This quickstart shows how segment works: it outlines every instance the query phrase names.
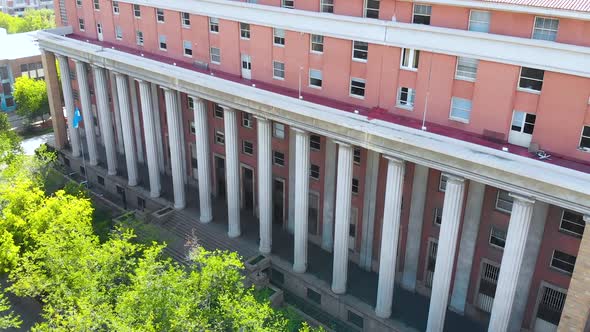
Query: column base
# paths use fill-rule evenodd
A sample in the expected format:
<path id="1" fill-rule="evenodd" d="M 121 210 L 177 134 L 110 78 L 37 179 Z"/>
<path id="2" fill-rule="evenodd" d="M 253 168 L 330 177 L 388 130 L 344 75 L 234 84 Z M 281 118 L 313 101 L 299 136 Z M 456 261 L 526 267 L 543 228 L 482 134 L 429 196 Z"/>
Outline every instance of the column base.
<path id="1" fill-rule="evenodd" d="M 128 187 L 134 187 L 138 185 L 138 183 L 135 179 L 134 181 L 129 180 L 128 183 Z"/>
<path id="2" fill-rule="evenodd" d="M 117 171 L 116 170 L 114 171 L 108 171 L 107 174 L 109 176 L 115 176 L 117 175 Z"/>
<path id="3" fill-rule="evenodd" d="M 333 251 L 333 243 L 328 245 L 329 244 L 323 244 L 322 242 L 321 248 L 326 251 L 332 253 Z"/>
<path id="4" fill-rule="evenodd" d="M 341 295 L 346 293 L 346 287 L 332 285 L 332 289 L 331 287 L 333 293 Z"/>
<path id="5" fill-rule="evenodd" d="M 185 203 L 175 203 L 174 208 L 176 210 L 183 210 L 185 207 L 186 206 Z"/>
<path id="6" fill-rule="evenodd" d="M 293 267 L 293 272 L 302 274 L 306 272 L 306 268 L 307 268 L 306 264 L 294 264 Z"/>
<path id="7" fill-rule="evenodd" d="M 150 197 L 153 198 L 159 198 L 161 194 L 160 193 L 159 191 L 155 192 L 150 192 Z"/>
<path id="8" fill-rule="evenodd" d="M 391 310 L 387 311 L 383 311 L 377 308 L 375 311 L 376 316 L 377 316 L 384 319 L 388 319 L 391 315 Z"/>
<path id="9" fill-rule="evenodd" d="M 90 161 L 89 164 L 91 166 L 97 166 L 98 165 L 98 161 Z"/>
<path id="10" fill-rule="evenodd" d="M 231 233 L 233 232 L 228 232 L 228 237 L 232 238 L 236 238 L 240 236 L 242 234 L 239 232 Z"/>
<path id="11" fill-rule="evenodd" d="M 205 223 L 210 223 L 214 217 L 210 216 L 201 215 L 199 219 L 200 223 L 207 224 Z"/>
<path id="12" fill-rule="evenodd" d="M 264 247 L 260 246 L 259 248 L 259 252 L 263 254 L 270 254 L 271 252 L 271 248 L 270 246 L 266 247 L 266 246 Z"/>

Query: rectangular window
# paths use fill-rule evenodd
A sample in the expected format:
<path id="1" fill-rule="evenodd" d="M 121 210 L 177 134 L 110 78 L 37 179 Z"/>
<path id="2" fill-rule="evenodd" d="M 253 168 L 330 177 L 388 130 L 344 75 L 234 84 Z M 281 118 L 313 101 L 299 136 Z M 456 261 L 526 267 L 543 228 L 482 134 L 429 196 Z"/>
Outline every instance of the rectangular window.
<path id="1" fill-rule="evenodd" d="M 9 97 L 5 97 L 6 108 L 7 107 L 11 107 L 15 106 L 14 98 L 11 96 Z"/>
<path id="2" fill-rule="evenodd" d="M 439 185 L 438 190 L 441 192 L 445 192 L 446 190 L 447 183 L 448 177 L 443 173 L 441 173 L 439 180 Z"/>
<path id="3" fill-rule="evenodd" d="M 246 128 L 252 128 L 252 114 L 244 112 L 242 112 L 242 126 Z"/>
<path id="4" fill-rule="evenodd" d="M 210 50 L 210 56 L 211 62 L 216 64 L 220 64 L 221 58 L 220 50 L 219 48 L 211 47 Z"/>
<path id="5" fill-rule="evenodd" d="M 417 70 L 418 68 L 420 51 L 415 49 L 403 48 L 402 51 L 401 62 L 400 67 L 403 69 L 413 70 Z"/>
<path id="6" fill-rule="evenodd" d="M 536 120 L 536 115 L 518 111 L 514 111 L 512 120 L 511 129 L 513 131 L 532 135 L 533 133 Z"/>
<path id="7" fill-rule="evenodd" d="M 160 50 L 162 50 L 166 51 L 167 49 L 167 41 L 166 36 L 162 35 L 160 35 L 159 38 L 159 46 Z"/>
<path id="8" fill-rule="evenodd" d="M 285 128 L 284 124 L 273 122 L 273 136 L 276 138 L 280 139 L 284 139 L 285 137 Z"/>
<path id="9" fill-rule="evenodd" d="M 310 175 L 311 179 L 315 180 L 319 180 L 320 176 L 320 168 L 318 165 L 312 164 L 310 166 Z"/>
<path id="10" fill-rule="evenodd" d="M 9 79 L 8 68 L 7 66 L 3 66 L 1 67 L 0 68 L 0 81 L 3 80 Z"/>
<path id="11" fill-rule="evenodd" d="M 585 223 L 583 219 L 583 215 L 579 214 L 575 212 L 563 209 L 559 230 L 565 232 L 572 234 L 576 236 L 582 237 L 585 227 Z"/>
<path id="12" fill-rule="evenodd" d="M 353 41 L 353 54 L 352 56 L 353 60 L 361 61 L 362 62 L 366 62 L 368 58 L 368 43 L 359 41 Z"/>
<path id="13" fill-rule="evenodd" d="M 189 13 L 185 12 L 181 12 L 181 23 L 182 27 L 187 28 L 188 28 L 191 26 L 190 15 Z"/>
<path id="14" fill-rule="evenodd" d="M 310 69 L 309 74 L 309 85 L 312 87 L 322 88 L 322 70 Z"/>
<path id="15" fill-rule="evenodd" d="M 364 16 L 367 18 L 371 18 L 378 19 L 379 17 L 379 13 L 380 1 L 378 0 L 365 0 L 365 7 Z"/>
<path id="16" fill-rule="evenodd" d="M 309 288 L 307 288 L 307 293 L 306 295 L 309 300 L 317 304 L 321 304 L 321 294 Z"/>
<path id="17" fill-rule="evenodd" d="M 460 122 L 469 123 L 471 110 L 472 110 L 472 101 L 470 100 L 456 97 L 452 97 L 450 117 L 451 120 L 460 121 Z"/>
<path id="18" fill-rule="evenodd" d="M 118 15 L 120 13 L 119 2 L 117 1 L 113 1 L 112 4 L 113 13 L 116 15 Z"/>
<path id="19" fill-rule="evenodd" d="M 240 37 L 243 39 L 250 39 L 250 24 L 244 23 L 240 23 Z"/>
<path id="20" fill-rule="evenodd" d="M 273 164 L 279 166 L 285 166 L 285 157 L 284 153 L 277 151 L 273 151 Z"/>
<path id="21" fill-rule="evenodd" d="M 195 122 L 193 121 L 189 121 L 189 123 L 190 133 L 194 135 L 196 134 L 196 129 Z"/>
<path id="22" fill-rule="evenodd" d="M 317 135 L 310 135 L 310 149 L 316 151 L 320 151 L 321 149 L 321 137 Z"/>
<path id="23" fill-rule="evenodd" d="M 136 41 L 137 45 L 142 46 L 144 45 L 144 41 L 143 32 L 141 31 L 136 31 Z"/>
<path id="24" fill-rule="evenodd" d="M 541 299 L 540 299 L 537 311 L 537 317 L 556 326 L 559 326 L 560 320 L 566 299 L 566 293 L 562 291 L 558 290 L 553 287 L 549 286 L 543 286 L 540 291 L 542 295 Z"/>
<path id="25" fill-rule="evenodd" d="M 316 53 L 323 53 L 324 44 L 324 36 L 320 35 L 316 35 L 312 34 L 310 37 L 311 43 L 311 52 Z"/>
<path id="26" fill-rule="evenodd" d="M 281 0 L 281 6 L 284 8 L 288 8 L 293 9 L 294 7 L 294 0 Z"/>
<path id="27" fill-rule="evenodd" d="M 333 13 L 334 9 L 334 0 L 321 0 L 320 3 L 320 12 L 331 13 Z"/>
<path id="28" fill-rule="evenodd" d="M 365 94 L 365 88 L 366 84 L 364 79 L 356 78 L 351 78 L 350 89 L 350 96 L 364 98 Z"/>
<path id="29" fill-rule="evenodd" d="M 120 26 L 116 26 L 115 29 L 115 36 L 117 40 L 121 40 L 123 39 L 123 35 L 122 28 Z"/>
<path id="30" fill-rule="evenodd" d="M 219 19 L 217 18 L 210 17 L 209 20 L 209 31 L 214 33 L 218 33 L 219 31 Z"/>
<path id="31" fill-rule="evenodd" d="M 76 0 L 76 5 L 77 7 L 81 7 L 82 5 L 82 0 Z"/>
<path id="32" fill-rule="evenodd" d="M 285 44 L 285 30 L 276 28 L 274 28 L 273 31 L 273 44 L 279 46 L 284 46 Z"/>
<path id="33" fill-rule="evenodd" d="M 442 222 L 442 213 L 443 209 L 441 208 L 435 208 L 433 212 L 433 223 L 436 225 L 440 226 Z"/>
<path id="34" fill-rule="evenodd" d="M 512 211 L 513 204 L 513 200 L 514 200 L 512 196 L 510 196 L 508 192 L 503 190 L 498 190 L 495 207 L 498 210 L 509 213 Z"/>
<path id="35" fill-rule="evenodd" d="M 84 19 L 80 18 L 79 21 L 79 30 L 81 31 L 85 31 L 85 24 Z"/>
<path id="36" fill-rule="evenodd" d="M 215 143 L 219 145 L 224 145 L 225 141 L 224 133 L 220 131 L 216 131 L 215 134 Z"/>
<path id="37" fill-rule="evenodd" d="M 360 165 L 361 161 L 361 148 L 358 147 L 354 147 L 353 152 L 353 160 L 354 164 Z"/>
<path id="38" fill-rule="evenodd" d="M 157 8 L 156 11 L 157 22 L 160 23 L 164 23 L 165 21 L 164 10 L 159 8 Z"/>
<path id="39" fill-rule="evenodd" d="M 471 81 L 475 81 L 477 75 L 478 61 L 477 59 L 462 57 L 457 57 L 457 64 L 455 78 L 457 79 Z"/>
<path id="40" fill-rule="evenodd" d="M 471 31 L 482 32 L 486 33 L 489 32 L 490 25 L 491 13 L 487 11 L 471 10 L 470 13 L 468 30 Z"/>
<path id="41" fill-rule="evenodd" d="M 489 242 L 490 245 L 503 249 L 505 247 L 506 237 L 506 231 L 495 227 L 496 226 L 492 226 L 490 233 Z"/>
<path id="42" fill-rule="evenodd" d="M 589 151 L 590 149 L 590 126 L 584 126 L 582 130 L 581 138 L 580 141 L 580 145 L 579 147 L 584 150 Z"/>
<path id="43" fill-rule="evenodd" d="M 431 10 L 432 10 L 431 6 L 429 5 L 418 4 L 414 4 L 413 9 L 413 19 L 412 23 L 430 25 Z"/>
<path id="44" fill-rule="evenodd" d="M 403 108 L 407 109 L 412 110 L 414 106 L 415 96 L 415 90 L 410 88 L 405 87 L 401 87 L 398 89 L 397 100 L 397 107 Z"/>
<path id="45" fill-rule="evenodd" d="M 275 61 L 273 61 L 273 78 L 283 80 L 285 77 L 285 64 L 281 62 Z"/>
<path id="46" fill-rule="evenodd" d="M 534 69 L 533 68 L 521 67 L 520 77 L 519 82 L 519 88 L 527 90 L 536 91 L 541 91 L 543 83 L 544 75 L 544 70 Z"/>
<path id="47" fill-rule="evenodd" d="M 99 0 L 93 0 L 94 7 L 94 11 L 95 10 L 99 11 L 100 9 L 100 4 Z"/>
<path id="48" fill-rule="evenodd" d="M 193 111 L 194 109 L 194 101 L 193 97 L 188 96 L 187 99 L 187 106 L 188 110 L 189 110 Z"/>
<path id="49" fill-rule="evenodd" d="M 101 176 L 97 176 L 97 181 L 99 185 L 104 186 L 105 184 L 105 182 L 104 177 Z"/>
<path id="50" fill-rule="evenodd" d="M 222 107 L 218 104 L 216 104 L 214 108 L 214 116 L 219 119 L 223 119 L 224 117 L 224 111 L 223 107 Z"/>
<path id="51" fill-rule="evenodd" d="M 362 329 L 364 325 L 364 321 L 362 317 L 359 315 L 349 310 L 347 319 L 348 321 L 349 322 L 361 328 Z"/>
<path id="52" fill-rule="evenodd" d="M 559 19 L 540 17 L 535 17 L 534 28 L 533 30 L 532 39 L 546 40 L 550 41 L 554 41 L 556 40 L 559 24 Z"/>
<path id="53" fill-rule="evenodd" d="M 353 178 L 352 181 L 352 189 L 351 189 L 353 194 L 358 194 L 359 192 L 359 180 L 357 178 Z"/>
<path id="54" fill-rule="evenodd" d="M 551 267 L 559 270 L 571 275 L 573 272 L 576 261 L 576 257 L 560 251 L 554 249 L 552 259 L 550 265 Z"/>
<path id="55" fill-rule="evenodd" d="M 141 12 L 140 5 L 136 4 L 135 4 L 133 6 L 134 17 L 137 18 L 141 18 Z"/>
<path id="56" fill-rule="evenodd" d="M 253 155 L 254 151 L 253 143 L 249 141 L 244 140 L 243 143 L 243 153 L 247 155 Z"/>
<path id="57" fill-rule="evenodd" d="M 193 52 L 192 49 L 192 45 L 191 41 L 185 41 L 187 40 L 183 41 L 183 54 L 188 57 L 192 57 Z"/>

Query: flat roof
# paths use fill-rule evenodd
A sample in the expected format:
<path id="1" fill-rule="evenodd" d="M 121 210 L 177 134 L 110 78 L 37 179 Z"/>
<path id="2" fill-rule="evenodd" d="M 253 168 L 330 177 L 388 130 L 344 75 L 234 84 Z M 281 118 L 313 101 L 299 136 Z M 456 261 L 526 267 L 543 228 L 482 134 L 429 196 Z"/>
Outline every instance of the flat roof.
<path id="1" fill-rule="evenodd" d="M 37 40 L 37 31 L 15 34 L 2 34 L 0 30 L 0 60 L 12 60 L 41 55 Z"/>
<path id="2" fill-rule="evenodd" d="M 497 3 L 515 5 L 525 6 L 546 8 L 553 9 L 574 11 L 590 13 L 590 0 L 478 0 L 484 2 Z"/>

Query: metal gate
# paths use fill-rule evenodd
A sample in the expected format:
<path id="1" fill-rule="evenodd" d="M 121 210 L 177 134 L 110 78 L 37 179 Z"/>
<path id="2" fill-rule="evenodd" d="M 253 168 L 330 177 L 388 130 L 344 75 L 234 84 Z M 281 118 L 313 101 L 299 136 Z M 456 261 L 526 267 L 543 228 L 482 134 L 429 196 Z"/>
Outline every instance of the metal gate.
<path id="1" fill-rule="evenodd" d="M 500 267 L 489 263 L 484 262 L 482 265 L 479 288 L 476 304 L 480 309 L 489 313 L 491 312 L 492 308 L 497 285 Z"/>
<path id="2" fill-rule="evenodd" d="M 539 302 L 536 316 L 535 327 L 535 331 L 545 332 L 546 331 L 556 331 L 559 324 L 566 297 L 566 293 L 551 287 L 543 286 L 541 290 L 542 296 Z"/>
<path id="3" fill-rule="evenodd" d="M 432 288 L 433 279 L 435 267 L 438 244 L 438 243 L 434 241 L 429 242 L 428 252 L 427 263 L 425 277 L 425 286 L 428 288 Z"/>

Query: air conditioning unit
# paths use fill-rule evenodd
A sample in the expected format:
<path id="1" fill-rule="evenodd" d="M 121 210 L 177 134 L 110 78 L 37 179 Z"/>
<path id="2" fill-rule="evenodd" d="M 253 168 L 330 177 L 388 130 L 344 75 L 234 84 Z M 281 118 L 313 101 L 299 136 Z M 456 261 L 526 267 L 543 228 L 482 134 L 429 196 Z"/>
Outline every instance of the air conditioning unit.
<path id="1" fill-rule="evenodd" d="M 209 63 L 200 61 L 194 61 L 193 65 L 197 68 L 200 69 L 204 70 L 208 70 L 209 68 Z"/>

